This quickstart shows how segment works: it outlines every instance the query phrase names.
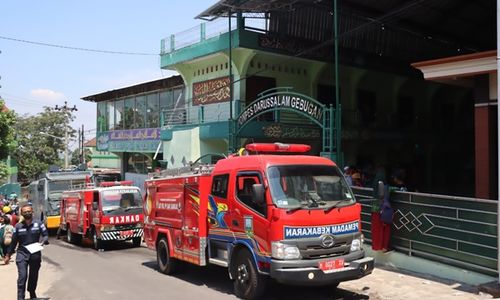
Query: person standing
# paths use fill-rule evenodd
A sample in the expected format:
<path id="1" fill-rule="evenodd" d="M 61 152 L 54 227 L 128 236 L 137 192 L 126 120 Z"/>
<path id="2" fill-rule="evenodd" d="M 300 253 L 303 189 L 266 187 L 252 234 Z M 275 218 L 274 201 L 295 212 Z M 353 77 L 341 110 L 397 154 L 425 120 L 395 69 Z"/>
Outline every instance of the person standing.
<path id="1" fill-rule="evenodd" d="M 38 274 L 41 263 L 41 251 L 30 253 L 26 247 L 27 246 L 34 243 L 39 243 L 42 245 L 48 244 L 48 232 L 44 224 L 37 221 L 33 221 L 33 210 L 31 205 L 26 204 L 21 207 L 21 214 L 24 220 L 15 226 L 11 245 L 4 259 L 4 263 L 8 264 L 11 256 L 14 252 L 18 244 L 16 259 L 16 263 L 18 271 L 18 278 L 17 283 L 18 293 L 18 299 L 25 299 L 26 281 L 28 281 L 28 285 L 27 289 L 30 294 L 30 299 L 37 299 L 36 290 L 38 278 Z"/>
<path id="2" fill-rule="evenodd" d="M 386 183 L 386 174 L 384 166 L 378 166 L 376 173 L 373 180 L 373 195 L 376 200 L 372 203 L 371 210 L 371 228 L 372 250 L 378 251 L 383 249 L 384 240 L 388 241 L 390 234 L 390 226 L 389 228 L 381 221 L 380 214 L 383 198 L 379 199 L 379 195 L 378 186 L 379 181 Z"/>

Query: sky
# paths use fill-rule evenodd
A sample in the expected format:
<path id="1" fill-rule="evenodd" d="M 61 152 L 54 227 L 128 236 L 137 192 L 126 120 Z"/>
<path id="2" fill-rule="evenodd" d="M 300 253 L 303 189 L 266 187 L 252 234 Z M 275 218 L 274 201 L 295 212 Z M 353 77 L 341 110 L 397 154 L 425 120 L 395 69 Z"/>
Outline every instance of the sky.
<path id="1" fill-rule="evenodd" d="M 160 69 L 160 43 L 163 38 L 199 25 L 202 21 L 195 17 L 218 0 L 189 0 L 181 2 L 162 0 L 92 0 L 80 1 L 48 0 L 44 1 L 6 0 L 1 2 L 0 9 L 3 13 L 0 19 L 0 97 L 4 99 L 8 108 L 21 115 L 33 115 L 43 111 L 43 107 L 63 106 L 66 100 L 69 107 L 76 105 L 75 120 L 71 126 L 76 129 L 84 125 L 86 141 L 95 135 L 96 119 L 96 103 L 80 100 L 83 97 L 140 83 L 168 77 L 176 73 Z M 79 48 L 115 52 L 141 53 L 146 55 L 130 55 L 103 53 L 94 51 L 74 50 L 69 48 Z M 28 42 L 56 45 L 61 47 L 40 46 Z"/>

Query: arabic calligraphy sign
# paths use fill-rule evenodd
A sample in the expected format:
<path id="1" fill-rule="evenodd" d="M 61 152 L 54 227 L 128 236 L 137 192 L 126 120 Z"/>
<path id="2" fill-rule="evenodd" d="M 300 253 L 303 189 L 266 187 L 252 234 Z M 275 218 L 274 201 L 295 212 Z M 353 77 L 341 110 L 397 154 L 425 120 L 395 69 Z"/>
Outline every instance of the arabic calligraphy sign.
<path id="1" fill-rule="evenodd" d="M 200 82 L 193 83 L 193 105 L 204 105 L 208 104 L 224 102 L 229 101 L 230 97 L 230 78 L 231 77 L 228 76 Z"/>
<path id="2" fill-rule="evenodd" d="M 132 151 L 155 152 L 156 149 L 160 140 L 160 128 L 144 128 L 146 129 L 118 130 L 112 131 L 99 135 L 97 142 L 97 149 L 100 151 L 110 151 L 125 152 Z"/>

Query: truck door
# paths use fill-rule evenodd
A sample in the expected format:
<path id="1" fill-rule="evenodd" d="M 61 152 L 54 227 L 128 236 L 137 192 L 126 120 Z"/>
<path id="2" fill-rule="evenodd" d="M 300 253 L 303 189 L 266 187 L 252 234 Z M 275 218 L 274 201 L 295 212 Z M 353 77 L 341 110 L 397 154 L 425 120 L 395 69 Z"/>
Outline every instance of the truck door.
<path id="1" fill-rule="evenodd" d="M 183 210 L 183 222 L 182 233 L 183 257 L 185 261 L 188 261 L 200 265 L 200 249 L 198 209 L 195 207 L 196 203 L 195 199 L 198 197 L 198 184 L 194 183 L 185 184 Z"/>
<path id="2" fill-rule="evenodd" d="M 254 240 L 260 249 L 254 249 L 257 254 L 263 250 L 266 252 L 271 252 L 267 247 L 268 229 L 270 224 L 267 218 L 267 205 L 258 205 L 254 200 L 252 196 L 252 188 L 253 184 L 259 184 L 263 183 L 261 173 L 257 171 L 239 171 L 235 180 L 231 183 L 235 196 L 235 200 L 230 202 L 231 204 L 231 217 L 230 227 L 233 232 L 238 232 L 245 233 L 249 240 Z"/>

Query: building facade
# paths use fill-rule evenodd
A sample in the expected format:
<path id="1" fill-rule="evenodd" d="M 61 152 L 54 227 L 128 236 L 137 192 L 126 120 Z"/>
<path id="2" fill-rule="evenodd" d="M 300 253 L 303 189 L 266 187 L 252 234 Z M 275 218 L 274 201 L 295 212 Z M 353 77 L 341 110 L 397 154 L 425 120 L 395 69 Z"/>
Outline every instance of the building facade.
<path id="1" fill-rule="evenodd" d="M 175 76 L 168 78 L 148 82 L 88 96 L 81 99 L 97 103 L 97 120 L 96 151 L 111 153 L 119 158 L 122 177 L 126 180 L 132 180 L 137 186 L 142 187 L 148 172 L 152 172 L 163 160 L 160 123 L 161 123 L 161 110 L 173 109 L 178 106 L 184 106 L 183 100 L 184 86 L 179 76 Z"/>
<path id="2" fill-rule="evenodd" d="M 474 110 L 474 86 L 443 81 L 427 82 L 412 63 L 428 59 L 475 51 L 471 48 L 459 48 L 449 42 L 456 33 L 470 34 L 469 40 L 463 37 L 453 42 L 476 44 L 478 49 L 490 49 L 495 25 L 493 15 L 486 7 L 472 6 L 473 11 L 483 15 L 481 29 L 484 34 L 481 41 L 475 36 L 472 21 L 457 25 L 455 21 L 465 15 L 475 19 L 462 8 L 463 3 L 447 1 L 422 7 L 406 8 L 401 0 L 393 8 L 388 1 L 360 6 L 354 1 L 343 1 L 337 16 L 339 43 L 335 46 L 335 10 L 331 1 L 244 1 L 223 0 L 199 14 L 197 18 L 211 20 L 199 26 L 162 40 L 161 68 L 179 72 L 185 83 L 185 117 L 178 124 L 164 117 L 164 157 L 169 157 L 175 167 L 208 153 L 232 151 L 251 141 L 270 142 L 299 142 L 313 145 L 312 154 L 327 155 L 342 165 L 354 165 L 369 177 L 379 165 L 385 166 L 389 175 L 395 169 L 405 169 L 407 185 L 416 191 L 468 196 L 476 195 L 475 178 L 479 172 L 475 160 L 478 143 Z M 317 122 L 278 100 L 291 94 L 324 108 L 334 108 L 330 118 Z M 390 14 L 400 8 L 405 15 L 385 23 L 374 17 L 374 11 Z M 429 27 L 438 26 L 443 22 L 442 33 L 448 40 L 434 40 L 432 35 L 422 36 Z M 459 15 L 437 19 L 444 8 L 460 9 Z M 415 31 L 408 31 L 407 23 L 415 23 Z M 190 141 L 189 151 L 178 148 Z M 175 41 L 193 41 L 187 44 Z"/>
<path id="3" fill-rule="evenodd" d="M 478 182 L 489 176 L 488 191 L 495 191 L 497 184 L 491 174 L 496 172 L 496 168 L 489 168 L 486 176 L 482 169 L 485 163 L 477 164 L 487 145 L 481 128 L 487 124 L 478 120 L 477 82 L 453 80 L 425 80 L 417 65 L 412 63 L 490 50 L 495 48 L 495 10 L 491 3 L 480 5 L 463 0 L 417 3 L 383 0 L 375 4 L 356 1 L 327 1 L 251 0 L 247 1 L 220 0 L 196 17 L 205 21 L 195 28 L 171 35 L 161 41 L 161 68 L 178 72 L 179 76 L 166 80 L 174 83 L 169 95 L 148 95 L 158 90 L 153 82 L 82 98 L 98 103 L 98 150 L 111 151 L 121 156 L 124 173 L 143 174 L 159 165 L 169 168 L 185 166 L 201 157 L 206 163 L 213 159 L 210 154 L 228 154 L 250 142 L 273 142 L 306 143 L 312 145 L 312 154 L 330 157 L 341 165 L 357 166 L 366 176 L 365 184 L 369 184 L 375 169 L 380 166 L 386 167 L 388 176 L 394 169 L 404 169 L 409 188 L 416 191 L 466 196 L 496 197 L 495 192 L 479 193 Z M 492 135 L 493 123 L 487 123 Z"/>

